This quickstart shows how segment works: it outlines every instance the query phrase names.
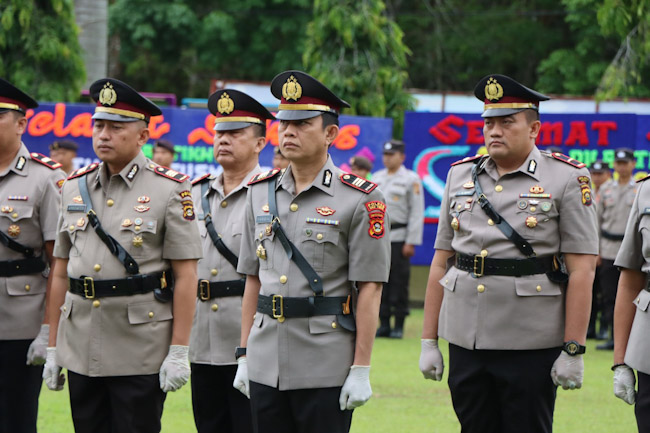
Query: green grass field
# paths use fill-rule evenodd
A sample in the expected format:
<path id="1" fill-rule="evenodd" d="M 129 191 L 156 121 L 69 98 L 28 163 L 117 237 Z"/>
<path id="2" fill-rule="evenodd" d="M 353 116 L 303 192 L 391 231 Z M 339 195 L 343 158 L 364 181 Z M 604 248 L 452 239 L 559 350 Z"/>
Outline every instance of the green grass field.
<path id="1" fill-rule="evenodd" d="M 442 383 L 424 380 L 418 369 L 418 363 L 420 346 L 419 340 L 422 318 L 422 310 L 414 310 L 407 322 L 406 336 L 403 340 L 378 339 L 374 347 L 371 378 L 374 395 L 365 406 L 355 411 L 351 432 L 358 433 L 433 432 L 437 433 L 458 432 L 460 428 L 452 407 L 445 376 Z M 554 433 L 602 432 L 613 433 L 629 433 L 637 431 L 632 407 L 612 396 L 612 373 L 609 368 L 612 363 L 612 352 L 595 351 L 595 341 L 589 341 L 585 360 L 586 368 L 583 389 L 575 391 L 559 390 L 555 414 Z M 69 406 L 67 389 L 60 393 L 50 392 L 44 385 L 41 395 L 38 428 L 40 433 L 68 433 L 73 431 Z M 192 414 L 189 385 L 167 396 L 161 430 L 166 433 L 182 433 L 195 431 Z M 443 346 L 442 350 L 447 362 L 447 349 Z"/>

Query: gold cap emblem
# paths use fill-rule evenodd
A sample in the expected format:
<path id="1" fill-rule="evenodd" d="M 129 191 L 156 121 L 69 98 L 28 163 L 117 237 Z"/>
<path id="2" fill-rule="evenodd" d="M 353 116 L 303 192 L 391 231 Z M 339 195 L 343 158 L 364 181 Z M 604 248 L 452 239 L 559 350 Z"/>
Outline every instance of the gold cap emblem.
<path id="1" fill-rule="evenodd" d="M 107 82 L 102 89 L 99 94 L 99 102 L 103 105 L 113 105 L 117 100 L 117 95 L 111 83 Z"/>
<path id="2" fill-rule="evenodd" d="M 297 80 L 292 74 L 287 80 L 287 82 L 283 85 L 282 90 L 282 95 L 287 101 L 292 100 L 298 101 L 302 95 L 302 87 Z"/>
<path id="3" fill-rule="evenodd" d="M 495 101 L 500 99 L 503 95 L 503 89 L 501 85 L 497 81 L 497 80 L 492 77 L 488 79 L 485 88 L 485 95 L 488 100 Z"/>
<path id="4" fill-rule="evenodd" d="M 234 111 L 234 102 L 226 92 L 224 92 L 219 99 L 217 104 L 217 108 L 220 114 L 227 115 Z"/>

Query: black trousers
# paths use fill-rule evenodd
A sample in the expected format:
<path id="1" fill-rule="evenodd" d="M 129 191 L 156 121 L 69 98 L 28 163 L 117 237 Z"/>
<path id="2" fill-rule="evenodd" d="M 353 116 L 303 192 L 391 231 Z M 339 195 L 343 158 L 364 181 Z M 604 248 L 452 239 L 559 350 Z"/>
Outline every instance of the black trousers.
<path id="1" fill-rule="evenodd" d="M 600 265 L 596 269 L 596 276 L 593 283 L 592 288 L 592 303 L 590 315 L 590 319 L 588 329 L 588 333 L 596 333 L 596 323 L 598 319 L 598 315 L 599 313 L 603 314 L 602 303 L 602 289 L 600 281 L 598 277 L 600 270 Z"/>
<path id="2" fill-rule="evenodd" d="M 36 433 L 38 402 L 42 381 L 43 366 L 30 366 L 26 365 L 28 347 L 33 340 L 2 340 L 0 344 L 0 433 Z"/>
<path id="3" fill-rule="evenodd" d="M 410 259 L 403 256 L 402 253 L 404 242 L 391 242 L 391 265 L 389 277 L 389 281 L 383 285 L 383 289 L 381 299 L 380 312 L 379 314 L 380 318 L 389 318 L 394 315 L 397 318 L 403 318 L 409 314 L 408 299 L 408 293 L 410 274 Z"/>
<path id="4" fill-rule="evenodd" d="M 635 414 L 639 433 L 650 433 L 650 375 L 637 371 L 638 381 L 638 390 L 635 407 Z"/>
<path id="5" fill-rule="evenodd" d="M 238 365 L 217 366 L 191 363 L 191 382 L 193 411 L 195 423 L 198 433 L 249 433 L 253 431 L 251 418 L 250 401 L 238 390 L 233 387 L 233 383 Z"/>
<path id="6" fill-rule="evenodd" d="M 553 383 L 550 374 L 552 365 L 560 353 L 561 348 L 534 350 L 468 350 L 450 343 L 449 348 L 449 383 L 454 409 L 461 424 L 461 433 L 552 433 L 553 414 L 556 395 L 556 387 Z"/>
<path id="7" fill-rule="evenodd" d="M 256 433 L 347 433 L 350 429 L 353 410 L 340 411 L 339 400 L 341 387 L 305 389 L 283 391 L 251 381 L 250 386 L 251 405 L 253 424 L 253 428 Z"/>
<path id="8" fill-rule="evenodd" d="M 147 375 L 96 377 L 90 377 L 69 371 L 68 376 L 71 409 L 75 433 L 158 433 L 161 429 L 161 418 L 166 394 L 160 389 L 159 374 Z"/>
<path id="9" fill-rule="evenodd" d="M 616 298 L 618 281 L 620 276 L 620 271 L 614 264 L 613 260 L 602 259 L 602 262 L 597 275 L 602 292 L 602 312 L 604 321 L 611 331 L 613 328 L 613 319 L 615 302 Z M 613 337 L 613 333 L 609 335 Z"/>

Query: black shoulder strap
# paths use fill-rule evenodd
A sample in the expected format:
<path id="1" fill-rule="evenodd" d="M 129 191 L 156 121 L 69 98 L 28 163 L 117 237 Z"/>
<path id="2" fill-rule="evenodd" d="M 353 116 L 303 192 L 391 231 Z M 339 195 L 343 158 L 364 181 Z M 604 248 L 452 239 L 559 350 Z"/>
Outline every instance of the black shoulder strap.
<path id="1" fill-rule="evenodd" d="M 529 242 L 518 233 L 514 229 L 494 208 L 484 194 L 478 179 L 478 173 L 479 167 L 484 163 L 485 159 L 481 157 L 474 165 L 471 171 L 472 179 L 476 193 L 478 197 L 478 201 L 483 211 L 491 218 L 502 233 L 527 257 L 534 257 L 536 254 Z"/>
<path id="2" fill-rule="evenodd" d="M 216 231 L 213 224 L 210 212 L 210 207 L 208 195 L 210 183 L 206 181 L 201 184 L 201 194 L 202 204 L 205 226 L 212 241 L 212 242 L 222 256 L 237 270 L 238 262 L 238 257 L 226 246 L 221 237 Z"/>
<path id="3" fill-rule="evenodd" d="M 25 246 L 13 240 L 3 232 L 0 232 L 0 243 L 1 243 L 10 249 L 17 252 L 21 253 L 27 257 L 27 258 L 32 257 L 34 253 L 34 249 L 30 247 Z"/>
<path id="4" fill-rule="evenodd" d="M 87 184 L 87 176 L 81 176 L 78 180 L 79 189 L 84 203 L 86 212 L 90 223 L 100 238 L 105 244 L 113 255 L 123 264 L 128 274 L 134 275 L 139 273 L 139 267 L 137 263 L 127 251 L 111 236 L 105 232 L 95 212 L 92 208 L 92 203 Z"/>
<path id="5" fill-rule="evenodd" d="M 278 216 L 275 187 L 276 181 L 269 181 L 268 186 L 269 212 L 272 219 L 272 228 L 282 245 L 289 259 L 294 261 L 301 272 L 306 278 L 311 288 L 316 296 L 323 296 L 323 285 L 320 277 L 307 261 L 301 253 L 287 237 L 281 225 Z"/>

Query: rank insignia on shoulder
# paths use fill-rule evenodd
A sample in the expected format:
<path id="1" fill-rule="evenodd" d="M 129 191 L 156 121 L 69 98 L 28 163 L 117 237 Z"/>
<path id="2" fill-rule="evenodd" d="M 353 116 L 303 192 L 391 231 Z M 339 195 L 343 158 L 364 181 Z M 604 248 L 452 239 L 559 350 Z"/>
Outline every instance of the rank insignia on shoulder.
<path id="1" fill-rule="evenodd" d="M 191 181 L 192 185 L 195 185 L 201 183 L 206 180 L 210 180 L 213 179 L 213 178 L 210 173 L 207 173 Z"/>
<path id="2" fill-rule="evenodd" d="M 178 172 L 174 170 L 162 166 L 158 166 L 153 169 L 155 173 L 162 176 L 175 181 L 181 183 L 190 178 L 189 176 Z"/>
<path id="3" fill-rule="evenodd" d="M 42 154 L 34 152 L 33 151 L 30 155 L 32 159 L 33 160 L 40 163 L 53 170 L 59 168 L 63 165 Z"/>
<path id="4" fill-rule="evenodd" d="M 376 184 L 353 174 L 344 174 L 340 176 L 340 179 L 344 184 L 368 194 L 374 190 L 378 186 Z"/>
<path id="5" fill-rule="evenodd" d="M 559 152 L 552 152 L 554 153 L 549 153 L 548 156 L 577 168 L 583 168 L 587 166 L 585 164 Z"/>
<path id="6" fill-rule="evenodd" d="M 270 179 L 274 177 L 279 173 L 281 172 L 281 170 L 277 168 L 276 168 L 266 172 L 259 173 L 253 176 L 248 183 L 248 185 L 250 185 Z"/>
<path id="7" fill-rule="evenodd" d="M 75 171 L 73 171 L 67 179 L 73 179 L 82 176 L 91 172 L 95 170 L 99 165 L 99 163 L 93 163 L 88 166 L 84 167 L 81 168 Z"/>
<path id="8" fill-rule="evenodd" d="M 482 157 L 484 155 L 476 155 L 474 156 L 469 156 L 462 159 L 451 164 L 451 166 L 455 166 L 461 164 L 472 161 L 474 161 Z"/>

